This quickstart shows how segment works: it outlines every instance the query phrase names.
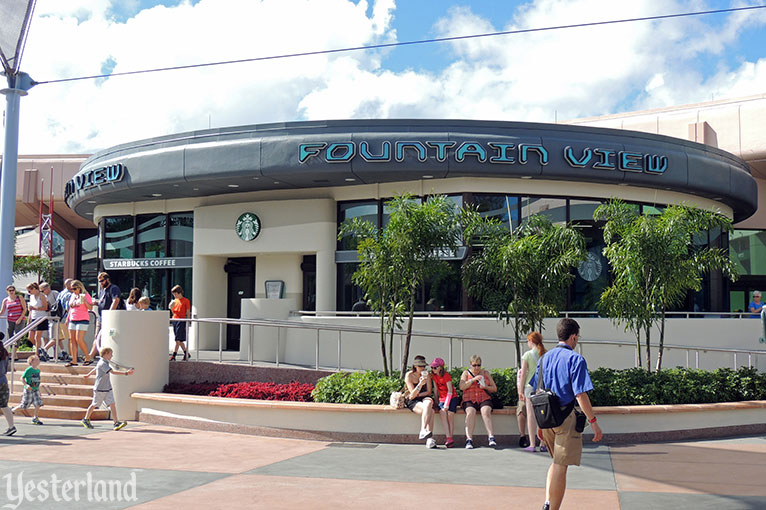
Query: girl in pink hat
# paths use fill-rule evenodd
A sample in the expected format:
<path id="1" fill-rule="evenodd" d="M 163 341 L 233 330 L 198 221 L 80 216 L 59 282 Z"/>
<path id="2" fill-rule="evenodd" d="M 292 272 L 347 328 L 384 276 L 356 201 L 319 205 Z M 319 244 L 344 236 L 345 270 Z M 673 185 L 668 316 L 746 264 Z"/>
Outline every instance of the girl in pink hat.
<path id="1" fill-rule="evenodd" d="M 448 449 L 454 446 L 453 436 L 454 428 L 454 417 L 460 400 L 455 391 L 450 373 L 445 370 L 445 361 L 441 358 L 435 358 L 431 364 L 432 370 L 432 379 L 436 386 L 439 412 L 446 437 L 445 445 Z"/>

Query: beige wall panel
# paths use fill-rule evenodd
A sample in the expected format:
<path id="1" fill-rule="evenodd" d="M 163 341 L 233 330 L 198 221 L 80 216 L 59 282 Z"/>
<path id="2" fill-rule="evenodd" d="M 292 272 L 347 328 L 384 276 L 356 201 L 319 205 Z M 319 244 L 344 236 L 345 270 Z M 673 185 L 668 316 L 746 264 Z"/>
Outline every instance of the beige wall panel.
<path id="1" fill-rule="evenodd" d="M 253 256 L 263 253 L 283 253 L 288 252 L 313 253 L 319 250 L 335 250 L 336 206 L 334 200 L 295 200 L 288 202 L 281 201 L 244 203 L 195 208 L 195 254 L 204 255 Z M 238 238 L 235 231 L 235 223 L 240 214 L 253 211 L 262 221 L 262 231 L 255 240 L 247 242 Z"/>

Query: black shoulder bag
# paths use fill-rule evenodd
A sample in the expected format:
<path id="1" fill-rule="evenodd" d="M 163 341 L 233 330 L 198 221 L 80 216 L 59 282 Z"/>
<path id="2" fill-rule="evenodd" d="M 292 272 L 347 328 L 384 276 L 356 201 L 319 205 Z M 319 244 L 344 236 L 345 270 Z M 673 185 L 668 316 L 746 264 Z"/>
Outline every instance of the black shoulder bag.
<path id="1" fill-rule="evenodd" d="M 543 370 L 544 356 L 540 362 L 536 387 L 536 391 L 530 398 L 532 405 L 535 418 L 540 429 L 548 429 L 560 426 L 571 412 L 574 408 L 574 400 L 562 408 L 556 394 L 545 386 L 543 379 Z"/>

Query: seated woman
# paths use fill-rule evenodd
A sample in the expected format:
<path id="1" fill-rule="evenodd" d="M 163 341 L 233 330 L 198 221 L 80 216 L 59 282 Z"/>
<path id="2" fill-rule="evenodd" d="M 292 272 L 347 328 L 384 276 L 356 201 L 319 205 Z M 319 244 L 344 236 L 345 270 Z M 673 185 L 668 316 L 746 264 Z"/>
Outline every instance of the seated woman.
<path id="1" fill-rule="evenodd" d="M 476 421 L 476 412 L 480 411 L 488 436 L 488 446 L 493 447 L 497 445 L 494 436 L 491 413 L 493 408 L 490 393 L 497 391 L 497 387 L 490 373 L 482 368 L 482 360 L 477 354 L 470 357 L 470 369 L 464 371 L 461 377 L 459 386 L 463 393 L 462 406 L 466 414 L 465 423 L 466 440 L 465 449 L 473 449 L 473 433 Z"/>
<path id="2" fill-rule="evenodd" d="M 412 369 L 405 376 L 405 382 L 407 386 L 409 400 L 407 405 L 410 410 L 421 415 L 421 429 L 419 435 L 419 439 L 426 439 L 426 446 L 429 448 L 436 448 L 436 443 L 433 437 L 433 430 L 434 416 L 432 395 L 433 389 L 430 374 L 425 370 L 427 365 L 424 356 L 415 356 Z"/>
<path id="3" fill-rule="evenodd" d="M 435 358 L 431 365 L 433 382 L 435 383 L 437 394 L 438 410 L 446 437 L 445 445 L 448 449 L 454 446 L 453 436 L 454 432 L 454 418 L 460 399 L 457 395 L 452 382 L 452 378 L 449 372 L 445 368 L 445 361 L 441 358 Z"/>

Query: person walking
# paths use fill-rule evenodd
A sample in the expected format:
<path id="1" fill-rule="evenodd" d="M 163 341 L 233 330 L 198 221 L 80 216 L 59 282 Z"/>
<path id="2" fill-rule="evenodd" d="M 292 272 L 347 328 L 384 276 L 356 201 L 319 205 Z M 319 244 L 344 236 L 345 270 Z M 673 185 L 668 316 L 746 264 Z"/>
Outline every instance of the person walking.
<path id="1" fill-rule="evenodd" d="M 587 392 L 594 388 L 588 372 L 586 360 L 574 350 L 580 337 L 580 326 L 574 319 L 566 318 L 560 320 L 557 326 L 558 345 L 546 353 L 539 362 L 543 364 L 543 371 L 542 375 L 545 388 L 549 389 L 557 396 L 562 407 L 566 406 L 576 400 L 577 404 L 559 427 L 538 430 L 538 436 L 547 446 L 552 462 L 547 474 L 546 483 L 546 501 L 543 506 L 543 510 L 559 510 L 565 494 L 567 471 L 569 465 L 580 465 L 582 450 L 582 429 L 577 430 L 577 414 L 583 414 L 594 430 L 593 442 L 599 442 L 602 437 L 602 432 L 596 418 Z M 529 383 L 533 387 L 537 387 L 539 366 Z"/>
<path id="2" fill-rule="evenodd" d="M 184 351 L 183 360 L 185 361 L 189 359 L 188 349 L 185 344 L 186 340 L 186 322 L 176 319 L 184 319 L 188 318 L 190 309 L 190 301 L 183 296 L 183 290 L 181 286 L 176 285 L 170 290 L 174 298 L 169 305 L 174 320 L 172 322 L 175 340 L 175 345 L 174 350 L 170 355 L 169 361 L 174 361 L 176 357 L 179 347 Z"/>
<path id="3" fill-rule="evenodd" d="M 39 420 L 39 411 L 43 404 L 39 389 L 41 380 L 40 360 L 38 356 L 32 355 L 27 359 L 28 365 L 21 378 L 24 384 L 24 388 L 21 401 L 18 406 L 11 409 L 12 414 L 21 409 L 27 410 L 30 405 L 34 405 L 34 415 L 32 420 L 32 424 L 37 425 L 43 425 L 43 422 Z"/>
<path id="4" fill-rule="evenodd" d="M 69 367 L 78 365 L 78 347 L 82 350 L 85 360 L 84 364 L 89 365 L 93 362 L 89 356 L 87 347 L 84 341 L 85 334 L 90 323 L 90 319 L 89 312 L 92 308 L 92 301 L 90 296 L 86 291 L 84 285 L 78 280 L 73 280 L 71 284 L 72 288 L 72 293 L 68 305 L 67 321 L 70 338 L 70 349 L 72 360 L 65 365 Z"/>
<path id="5" fill-rule="evenodd" d="M 92 370 L 82 377 L 86 380 L 95 373 L 96 377 L 94 385 L 92 402 L 87 409 L 84 418 L 80 421 L 84 427 L 90 429 L 94 428 L 90 421 L 91 416 L 93 411 L 102 405 L 106 405 L 110 409 L 114 424 L 113 428 L 116 431 L 120 430 L 126 426 L 127 422 L 118 420 L 116 406 L 110 378 L 110 373 L 129 376 L 135 372 L 132 368 L 124 371 L 112 370 L 110 363 L 113 356 L 113 350 L 108 347 L 103 347 L 100 352 L 100 358 L 97 364 Z"/>
<path id="6" fill-rule="evenodd" d="M 99 354 L 103 316 L 104 310 L 125 310 L 125 305 L 119 287 L 111 283 L 109 274 L 105 272 L 98 273 L 98 282 L 100 287 L 98 293 L 98 316 L 96 323 L 94 338 L 90 353 L 90 358 L 93 359 Z M 83 365 L 88 365 L 91 363 L 87 361 Z"/>
<path id="7" fill-rule="evenodd" d="M 8 423 L 8 429 L 2 434 L 5 436 L 11 436 L 15 434 L 17 430 L 14 424 L 14 418 L 10 408 L 8 407 L 9 395 L 10 397 L 8 382 L 6 374 L 9 368 L 10 356 L 3 343 L 4 334 L 0 331 L 0 410 Z"/>
<path id="8" fill-rule="evenodd" d="M 43 346 L 43 350 L 46 356 L 50 357 L 48 350 L 58 342 L 58 351 L 59 355 L 65 351 L 64 346 L 64 337 L 59 334 L 59 320 L 63 315 L 60 314 L 59 303 L 59 291 L 52 289 L 48 282 L 40 282 L 40 291 L 45 295 L 48 307 L 47 315 L 52 318 L 56 318 L 53 320 L 48 320 L 48 342 Z M 54 355 L 57 353 L 54 348 Z"/>
<path id="9" fill-rule="evenodd" d="M 529 445 L 523 449 L 528 452 L 536 452 L 537 426 L 531 402 L 529 398 L 535 391 L 528 383 L 531 379 L 535 371 L 538 361 L 546 352 L 542 336 L 539 332 L 534 331 L 527 336 L 527 344 L 529 349 L 522 357 L 522 361 L 521 366 L 517 380 L 517 389 L 519 402 L 519 406 L 524 406 L 524 412 L 522 413 L 517 410 L 517 416 L 523 416 L 527 423 L 526 424 L 529 435 Z M 541 451 L 545 452 L 545 446 L 540 444 Z M 522 429 L 523 424 L 519 418 L 519 428 Z"/>
<path id="10" fill-rule="evenodd" d="M 26 301 L 16 293 L 16 288 L 12 285 L 7 285 L 6 290 L 8 297 L 4 298 L 0 307 L 0 316 L 7 312 L 7 332 L 9 340 L 15 333 L 16 329 L 20 329 L 20 325 L 27 313 Z"/>
<path id="11" fill-rule="evenodd" d="M 40 285 L 36 282 L 32 282 L 25 287 L 30 296 L 28 308 L 30 311 L 28 320 L 32 323 L 35 319 L 48 317 L 48 304 L 45 296 L 40 290 Z M 48 361 L 48 357 L 42 349 L 42 334 L 48 330 L 48 321 L 44 320 L 29 332 L 29 341 L 35 349 L 35 353 L 40 357 L 41 361 Z"/>

